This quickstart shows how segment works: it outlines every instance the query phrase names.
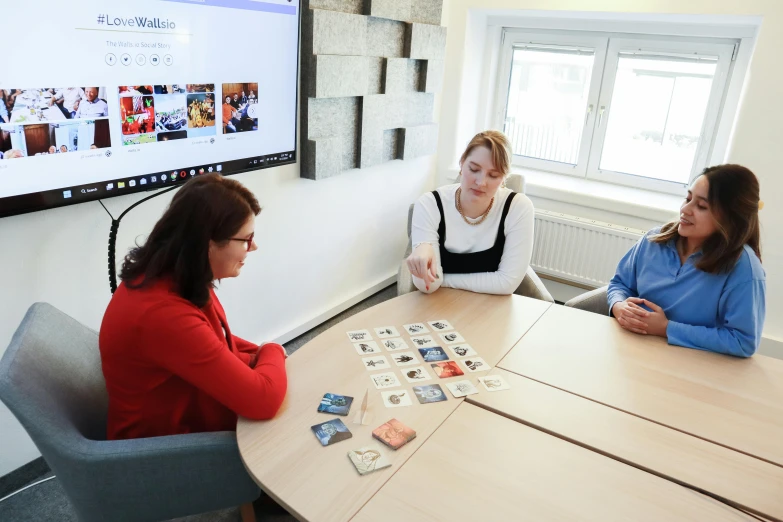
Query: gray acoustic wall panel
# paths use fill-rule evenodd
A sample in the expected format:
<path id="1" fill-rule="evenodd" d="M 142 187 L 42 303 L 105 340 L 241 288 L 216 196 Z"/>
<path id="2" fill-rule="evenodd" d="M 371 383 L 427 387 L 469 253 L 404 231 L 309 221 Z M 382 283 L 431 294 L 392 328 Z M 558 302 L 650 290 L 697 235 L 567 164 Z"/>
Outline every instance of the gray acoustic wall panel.
<path id="1" fill-rule="evenodd" d="M 404 52 L 406 57 L 414 59 L 434 59 L 441 60 L 445 58 L 446 28 L 443 27 L 425 24 L 414 23 L 409 25 L 406 35 Z"/>
<path id="2" fill-rule="evenodd" d="M 442 0 L 411 0 L 411 17 L 410 22 L 415 22 L 436 25 L 440 25 L 442 16 Z"/>
<path id="3" fill-rule="evenodd" d="M 366 57 L 368 65 L 368 79 L 366 95 L 383 94 L 385 87 L 385 73 L 386 59 L 381 57 Z"/>
<path id="4" fill-rule="evenodd" d="M 367 14 L 373 17 L 378 17 L 392 20 L 407 21 L 411 21 L 411 0 L 367 0 L 368 6 L 368 10 Z"/>
<path id="5" fill-rule="evenodd" d="M 364 6 L 365 0 L 309 0 L 309 8 L 314 9 L 321 9 L 361 15 L 364 14 Z"/>
<path id="6" fill-rule="evenodd" d="M 312 13 L 313 17 L 313 28 L 312 38 L 314 55 L 324 55 L 363 56 L 367 55 L 366 51 L 368 18 L 364 16 L 326 10 L 314 9 Z"/>
<path id="7" fill-rule="evenodd" d="M 320 179 L 336 175 L 343 171 L 343 153 L 344 149 L 341 136 L 334 136 L 312 140 L 308 140 L 306 146 L 310 150 L 307 156 L 312 163 L 311 170 L 318 173 Z"/>
<path id="8" fill-rule="evenodd" d="M 445 60 L 428 60 L 424 62 L 424 87 L 422 90 L 427 93 L 433 93 L 440 92 L 443 85 L 445 64 Z"/>
<path id="9" fill-rule="evenodd" d="M 325 98 L 359 96 L 367 94 L 369 65 L 368 58 L 360 56 L 317 55 L 315 59 L 315 87 L 314 98 Z"/>
<path id="10" fill-rule="evenodd" d="M 406 160 L 433 154 L 437 151 L 438 131 L 438 125 L 433 123 L 410 127 L 402 129 L 402 135 L 401 139 L 402 143 L 401 159 Z"/>
<path id="11" fill-rule="evenodd" d="M 402 22 L 371 17 L 366 17 L 367 21 L 366 44 L 364 53 L 366 56 L 389 57 L 404 57 L 407 23 Z"/>
<path id="12" fill-rule="evenodd" d="M 401 94 L 406 92 L 406 85 L 408 78 L 408 74 L 409 60 L 404 58 L 387 58 L 385 70 L 385 86 L 383 94 Z"/>

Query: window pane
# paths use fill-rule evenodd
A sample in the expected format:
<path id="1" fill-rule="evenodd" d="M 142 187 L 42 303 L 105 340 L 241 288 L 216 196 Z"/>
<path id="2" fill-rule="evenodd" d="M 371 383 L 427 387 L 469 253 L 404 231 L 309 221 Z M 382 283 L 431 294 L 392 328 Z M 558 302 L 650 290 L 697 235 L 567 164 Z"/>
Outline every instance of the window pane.
<path id="1" fill-rule="evenodd" d="M 576 165 L 587 111 L 587 101 L 594 58 L 593 51 L 551 47 L 543 48 L 522 48 L 514 50 L 509 89 L 508 103 L 504 130 L 511 140 L 514 154 Z"/>
<path id="2" fill-rule="evenodd" d="M 712 60 L 680 60 L 676 58 L 620 56 L 599 169 L 682 183 L 688 182 L 699 142 L 717 63 Z"/>

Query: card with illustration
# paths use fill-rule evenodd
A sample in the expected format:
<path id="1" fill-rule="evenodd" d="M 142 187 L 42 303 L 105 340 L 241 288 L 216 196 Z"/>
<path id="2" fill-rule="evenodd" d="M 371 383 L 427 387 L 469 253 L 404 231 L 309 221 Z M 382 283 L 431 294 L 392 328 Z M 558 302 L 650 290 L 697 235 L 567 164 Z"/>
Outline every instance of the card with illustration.
<path id="1" fill-rule="evenodd" d="M 436 321 L 432 321 L 428 323 L 435 331 L 443 331 L 452 330 L 453 326 L 449 322 L 445 320 L 438 320 Z"/>
<path id="2" fill-rule="evenodd" d="M 373 383 L 377 389 L 384 389 L 396 387 L 401 386 L 401 384 L 397 378 L 394 372 L 386 372 L 388 373 L 375 374 L 370 376 Z"/>
<path id="3" fill-rule="evenodd" d="M 476 356 L 478 355 L 476 351 L 468 344 L 456 344 L 452 345 L 447 346 L 457 357 Z"/>
<path id="4" fill-rule="evenodd" d="M 424 366 L 420 366 L 415 368 L 408 368 L 402 371 L 403 375 L 408 382 L 418 382 L 425 381 L 433 379 L 432 378 Z"/>
<path id="5" fill-rule="evenodd" d="M 482 358 L 478 357 L 474 357 L 470 358 L 464 359 L 458 361 L 470 372 L 476 372 L 487 371 L 491 369 L 491 368 Z"/>
<path id="6" fill-rule="evenodd" d="M 412 365 L 419 364 L 419 360 L 416 358 L 415 353 L 410 351 L 405 352 L 396 352 L 390 355 L 395 362 L 397 366 L 408 366 Z"/>
<path id="7" fill-rule="evenodd" d="M 367 341 L 373 338 L 368 330 L 357 330 L 353 331 L 348 331 L 347 334 L 349 338 L 352 342 Z"/>
<path id="8" fill-rule="evenodd" d="M 441 333 L 439 334 L 440 338 L 447 344 L 465 343 L 465 339 L 456 331 L 451 331 L 453 332 Z"/>
<path id="9" fill-rule="evenodd" d="M 455 361 L 446 361 L 431 364 L 432 368 L 436 375 L 440 378 L 447 378 L 464 375 L 464 373 L 459 367 Z"/>
<path id="10" fill-rule="evenodd" d="M 479 380 L 485 388 L 488 391 L 492 392 L 497 391 L 506 390 L 510 389 L 510 385 L 506 382 L 504 378 L 498 375 L 493 375 L 491 376 L 479 377 Z"/>
<path id="11" fill-rule="evenodd" d="M 438 346 L 438 343 L 429 335 L 425 335 L 421 336 L 412 336 L 411 341 L 414 346 L 418 348 L 423 348 L 435 346 Z"/>
<path id="12" fill-rule="evenodd" d="M 429 330 L 424 323 L 415 323 L 411 324 L 404 325 L 404 329 L 408 332 L 408 334 L 412 336 L 422 334 L 429 333 Z"/>
<path id="13" fill-rule="evenodd" d="M 373 328 L 377 336 L 382 339 L 394 337 L 399 337 L 400 335 L 397 329 L 393 326 L 386 326 L 380 327 Z"/>
<path id="14" fill-rule="evenodd" d="M 353 399 L 353 397 L 329 393 L 326 393 L 322 399 L 318 408 L 317 412 L 327 413 L 345 416 L 348 415 Z"/>
<path id="15" fill-rule="evenodd" d="M 381 393 L 384 405 L 389 408 L 397 407 L 410 406 L 412 405 L 411 397 L 409 391 L 402 389 L 404 390 L 394 390 L 382 392 Z"/>
<path id="16" fill-rule="evenodd" d="M 455 398 L 458 398 L 473 394 L 479 393 L 479 391 L 471 381 L 467 380 L 446 383 L 446 387 L 448 388 Z"/>
<path id="17" fill-rule="evenodd" d="M 347 455 L 361 476 L 384 468 L 390 467 L 391 463 L 386 456 L 382 454 L 380 450 L 372 447 L 364 447 L 357 450 L 349 451 Z"/>
<path id="18" fill-rule="evenodd" d="M 311 429 L 318 439 L 322 446 L 326 446 L 351 438 L 352 434 L 344 423 L 339 419 L 333 419 L 333 420 L 311 426 Z"/>
<path id="19" fill-rule="evenodd" d="M 359 354 L 365 355 L 379 353 L 382 351 L 375 341 L 366 341 L 365 342 L 353 343 L 356 350 Z"/>
<path id="20" fill-rule="evenodd" d="M 389 351 L 406 350 L 409 348 L 402 338 L 396 338 L 392 339 L 387 339 L 383 340 L 381 344 Z"/>
<path id="21" fill-rule="evenodd" d="M 391 419 L 377 428 L 372 433 L 374 438 L 386 445 L 396 450 L 412 440 L 416 437 L 416 432 L 401 422 L 395 419 Z"/>
<path id="22" fill-rule="evenodd" d="M 440 361 L 449 360 L 449 358 L 442 347 L 435 346 L 437 347 L 426 348 L 422 348 L 418 350 L 425 362 L 435 362 Z"/>
<path id="23" fill-rule="evenodd" d="M 424 404 L 445 401 L 448 399 L 439 384 L 430 385 L 414 386 L 413 389 L 414 393 L 421 404 Z"/>
<path id="24" fill-rule="evenodd" d="M 374 356 L 361 358 L 364 364 L 366 369 L 371 371 L 391 368 L 391 367 L 386 356 L 380 355 L 382 356 Z"/>

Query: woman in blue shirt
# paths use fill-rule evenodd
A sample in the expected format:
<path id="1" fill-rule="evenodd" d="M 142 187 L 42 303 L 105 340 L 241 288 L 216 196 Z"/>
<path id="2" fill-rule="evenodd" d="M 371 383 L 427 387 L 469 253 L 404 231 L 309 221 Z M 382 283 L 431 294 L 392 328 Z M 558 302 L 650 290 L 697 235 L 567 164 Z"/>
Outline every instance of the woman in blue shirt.
<path id="1" fill-rule="evenodd" d="M 708 168 L 694 181 L 680 210 L 680 219 L 650 231 L 622 258 L 608 288 L 608 303 L 610 312 L 624 329 L 637 333 L 666 337 L 671 344 L 742 357 L 752 356 L 760 343 L 765 314 L 765 273 L 761 265 L 759 222 L 758 213 L 760 205 L 758 180 L 750 170 L 738 165 L 721 165 Z"/>

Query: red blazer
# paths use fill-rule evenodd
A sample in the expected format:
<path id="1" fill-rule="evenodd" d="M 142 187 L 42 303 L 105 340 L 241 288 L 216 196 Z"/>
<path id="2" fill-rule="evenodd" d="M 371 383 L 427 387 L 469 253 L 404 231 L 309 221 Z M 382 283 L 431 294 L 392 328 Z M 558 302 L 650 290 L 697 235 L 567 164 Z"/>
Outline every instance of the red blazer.
<path id="1" fill-rule="evenodd" d="M 253 369 L 248 365 L 259 347 L 231 334 L 223 309 L 214 292 L 210 289 L 211 301 L 201 310 L 174 292 L 170 281 L 164 280 L 140 289 L 129 289 L 123 282 L 114 294 L 103 318 L 99 339 L 103 373 L 105 377 L 109 399 L 107 437 L 111 440 L 211 431 L 236 430 L 237 415 L 257 420 L 273 418 L 285 397 L 287 386 L 284 349 L 278 344 L 265 344 Z"/>

